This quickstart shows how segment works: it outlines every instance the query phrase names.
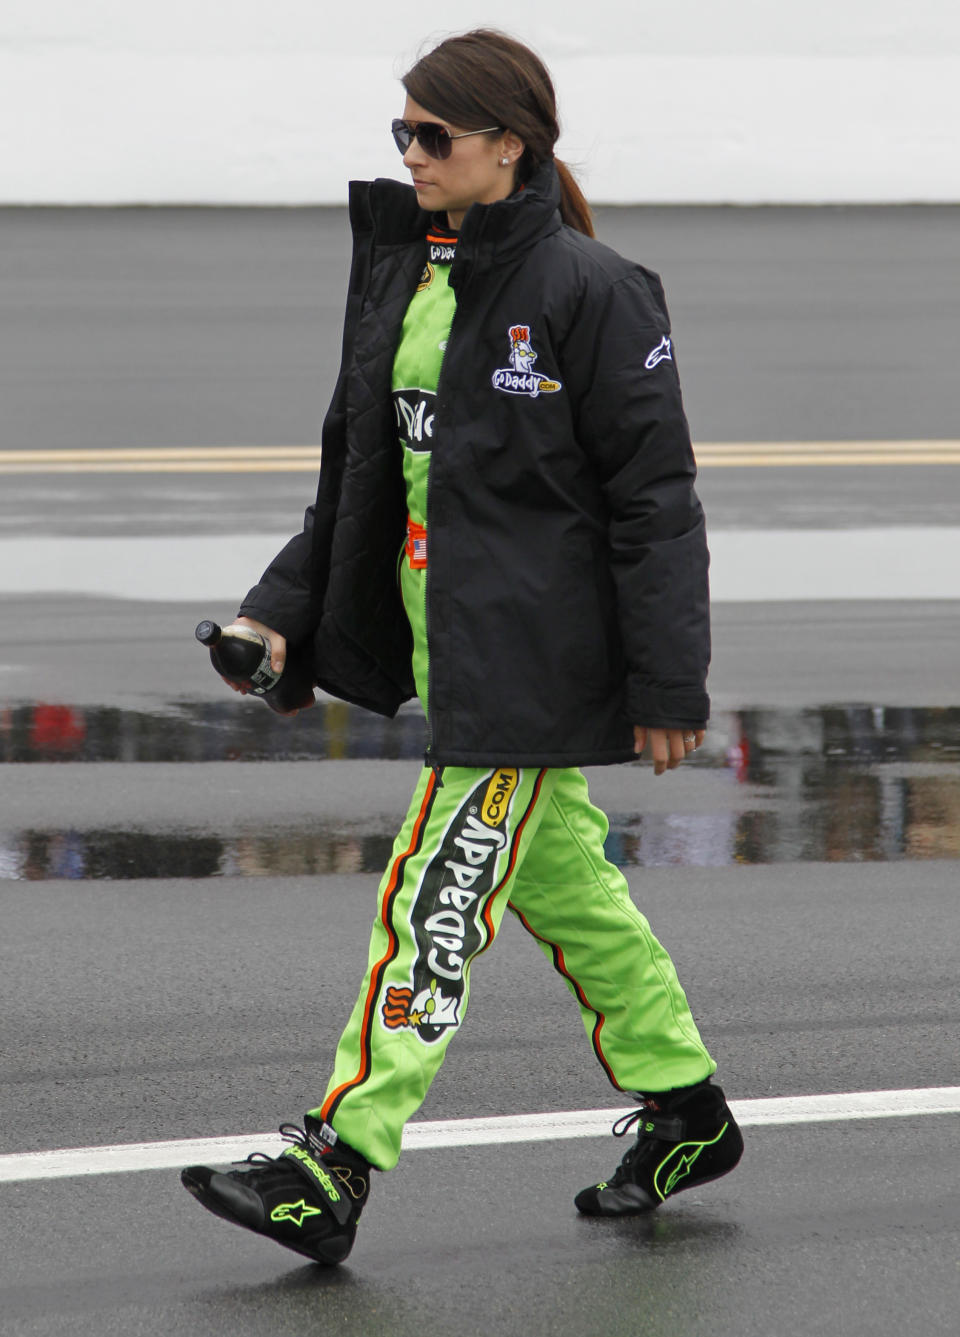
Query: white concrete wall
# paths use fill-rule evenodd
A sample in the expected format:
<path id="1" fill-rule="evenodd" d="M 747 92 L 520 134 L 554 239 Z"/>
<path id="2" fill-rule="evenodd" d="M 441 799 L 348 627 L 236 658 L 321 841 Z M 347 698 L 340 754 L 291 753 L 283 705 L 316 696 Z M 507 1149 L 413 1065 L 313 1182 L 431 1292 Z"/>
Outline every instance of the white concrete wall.
<path id="1" fill-rule="evenodd" d="M 330 0 L 4 0 L 0 8 L 0 203 L 339 203 L 348 178 L 404 174 L 386 126 L 403 104 L 398 79 L 424 39 L 482 24 L 502 26 L 538 48 L 555 75 L 564 130 L 559 153 L 577 167 L 594 202 L 960 201 L 960 4 L 955 0 L 810 0 L 788 5 L 772 0 L 526 0 L 444 0 L 442 30 L 395 0 L 369 0 L 362 5 Z"/>

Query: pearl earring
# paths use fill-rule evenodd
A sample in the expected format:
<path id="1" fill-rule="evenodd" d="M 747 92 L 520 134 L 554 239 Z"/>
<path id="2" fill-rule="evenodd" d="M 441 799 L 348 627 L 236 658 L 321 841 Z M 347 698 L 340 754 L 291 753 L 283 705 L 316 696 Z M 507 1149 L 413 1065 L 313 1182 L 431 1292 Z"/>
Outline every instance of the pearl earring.
<path id="1" fill-rule="evenodd" d="M 505 165 L 503 166 L 509 165 L 509 159 L 507 158 L 501 158 L 501 165 Z"/>

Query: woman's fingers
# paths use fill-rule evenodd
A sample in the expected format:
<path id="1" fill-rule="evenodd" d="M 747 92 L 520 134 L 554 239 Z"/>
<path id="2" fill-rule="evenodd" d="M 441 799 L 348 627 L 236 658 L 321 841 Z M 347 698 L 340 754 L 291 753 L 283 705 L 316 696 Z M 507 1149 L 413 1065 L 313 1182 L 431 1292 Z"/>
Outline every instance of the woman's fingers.
<path id="1" fill-rule="evenodd" d="M 662 774 L 667 770 L 676 768 L 688 754 L 694 751 L 702 744 L 705 734 L 705 730 L 651 728 L 644 726 L 634 726 L 635 751 L 639 754 L 648 742 L 656 776 Z"/>
<path id="2" fill-rule="evenodd" d="M 282 673 L 285 664 L 286 654 L 286 639 L 280 633 L 254 619 L 238 616 L 234 621 L 234 625 L 240 625 L 245 626 L 259 633 L 268 640 L 271 650 L 271 668 L 276 673 Z"/>
<path id="3" fill-rule="evenodd" d="M 661 775 L 671 764 L 671 748 L 667 730 L 656 728 L 647 729 L 647 734 L 655 775 Z"/>

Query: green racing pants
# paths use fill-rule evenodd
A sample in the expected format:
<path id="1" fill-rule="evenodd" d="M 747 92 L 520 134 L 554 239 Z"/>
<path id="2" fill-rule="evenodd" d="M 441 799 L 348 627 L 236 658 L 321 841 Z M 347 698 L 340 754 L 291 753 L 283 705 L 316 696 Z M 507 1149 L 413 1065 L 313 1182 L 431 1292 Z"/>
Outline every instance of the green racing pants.
<path id="1" fill-rule="evenodd" d="M 328 1123 L 350 1145 L 383 1171 L 395 1166 L 404 1125 L 420 1106 L 468 1007 L 472 964 L 493 942 L 508 907 L 538 943 L 575 997 L 594 1053 L 615 1088 L 628 1092 L 655 1093 L 703 1081 L 716 1067 L 702 1041 L 669 956 L 631 900 L 625 877 L 603 854 L 608 820 L 589 800 L 586 780 L 578 769 L 504 767 L 424 769 L 380 885 L 365 977 L 336 1053 L 334 1068 L 323 1103 L 309 1114 Z M 421 698 L 426 701 L 426 643 L 420 585 L 424 572 L 404 570 L 401 579 L 415 637 L 415 666 Z"/>

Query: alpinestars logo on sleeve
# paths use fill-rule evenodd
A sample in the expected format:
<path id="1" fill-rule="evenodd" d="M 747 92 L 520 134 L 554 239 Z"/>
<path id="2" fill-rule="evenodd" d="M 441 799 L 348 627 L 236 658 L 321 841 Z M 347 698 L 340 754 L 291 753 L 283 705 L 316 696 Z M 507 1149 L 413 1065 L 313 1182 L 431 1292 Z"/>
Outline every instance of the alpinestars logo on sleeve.
<path id="1" fill-rule="evenodd" d="M 492 383 L 495 389 L 511 394 L 525 395 L 535 398 L 544 393 L 554 393 L 562 389 L 562 383 L 549 379 L 543 374 L 533 370 L 533 364 L 538 356 L 531 344 L 531 328 L 527 325 L 518 324 L 510 327 L 508 333 L 511 349 L 509 357 L 510 367 L 497 369 L 492 375 Z"/>
<path id="2" fill-rule="evenodd" d="M 672 344 L 671 340 L 668 336 L 664 336 L 656 347 L 650 351 L 645 361 L 644 365 L 646 369 L 651 370 L 657 366 L 661 362 L 667 360 L 673 360 L 672 355 Z"/>

